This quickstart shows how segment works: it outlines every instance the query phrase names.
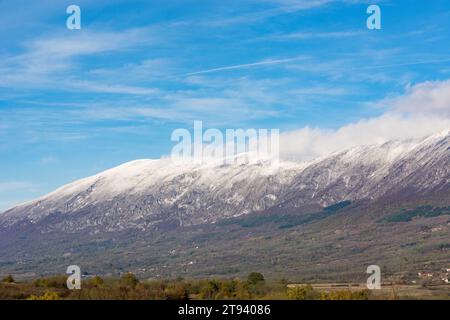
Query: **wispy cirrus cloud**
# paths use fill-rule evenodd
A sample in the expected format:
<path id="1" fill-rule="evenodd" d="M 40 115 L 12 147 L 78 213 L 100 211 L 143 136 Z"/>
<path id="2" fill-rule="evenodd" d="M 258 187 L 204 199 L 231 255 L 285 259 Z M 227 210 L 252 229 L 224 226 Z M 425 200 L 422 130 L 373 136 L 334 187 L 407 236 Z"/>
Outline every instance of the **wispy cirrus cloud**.
<path id="1" fill-rule="evenodd" d="M 40 186 L 36 183 L 28 181 L 17 181 L 11 180 L 9 181 L 0 181 L 0 214 L 4 211 L 14 206 L 27 200 L 28 199 L 22 195 L 24 194 L 35 194 L 39 192 Z"/>
<path id="2" fill-rule="evenodd" d="M 384 64 L 376 65 L 361 67 L 361 69 L 382 69 L 393 68 L 411 66 L 428 65 L 435 64 L 439 64 L 446 63 L 450 62 L 450 58 L 432 59 L 428 59 L 424 58 L 426 59 L 410 61 L 394 63 L 390 64 Z"/>
<path id="3" fill-rule="evenodd" d="M 49 165 L 53 164 L 58 163 L 58 158 L 54 156 L 50 155 L 49 156 L 45 156 L 39 160 L 39 164 L 44 165 Z"/>
<path id="4" fill-rule="evenodd" d="M 329 4 L 333 2 L 343 1 L 341 0 L 266 0 L 264 1 L 251 1 L 255 4 L 260 5 L 262 4 L 267 6 L 262 8 L 238 15 L 233 15 L 229 17 L 222 17 L 207 20 L 201 23 L 214 27 L 226 27 L 232 25 L 253 23 L 267 19 L 276 16 L 284 14 L 290 14 L 302 11 L 318 8 Z"/>
<path id="5" fill-rule="evenodd" d="M 348 31 L 342 31 L 320 32 L 315 31 L 307 32 L 297 32 L 285 34 L 270 35 L 262 39 L 281 40 L 295 40 L 314 39 L 318 40 L 323 39 L 331 39 L 346 38 L 360 36 L 366 34 L 366 32 L 358 30 L 352 30 Z"/>
<path id="6" fill-rule="evenodd" d="M 6 192 L 22 190 L 24 189 L 29 190 L 34 190 L 38 188 L 38 187 L 39 186 L 34 183 L 25 181 L 0 181 L 0 192 Z"/>
<path id="7" fill-rule="evenodd" d="M 120 93 L 143 94 L 149 93 L 149 89 L 117 84 L 99 83 L 87 85 L 87 81 L 79 76 L 83 69 L 79 60 L 94 55 L 98 56 L 104 54 L 123 52 L 129 50 L 134 50 L 138 47 L 156 43 L 156 33 L 152 32 L 152 27 L 127 29 L 119 32 L 104 32 L 88 30 L 79 30 L 81 32 L 38 37 L 22 45 L 22 53 L 3 57 L 0 61 L 0 87 L 19 88 L 53 88 L 80 89 L 95 92 Z"/>
<path id="8" fill-rule="evenodd" d="M 160 93 L 160 90 L 155 88 L 149 87 L 136 86 L 121 84 L 111 84 L 93 81 L 83 80 L 74 80 L 69 87 L 68 90 L 77 90 L 85 92 L 104 93 L 116 94 L 137 95 L 154 95 Z"/>

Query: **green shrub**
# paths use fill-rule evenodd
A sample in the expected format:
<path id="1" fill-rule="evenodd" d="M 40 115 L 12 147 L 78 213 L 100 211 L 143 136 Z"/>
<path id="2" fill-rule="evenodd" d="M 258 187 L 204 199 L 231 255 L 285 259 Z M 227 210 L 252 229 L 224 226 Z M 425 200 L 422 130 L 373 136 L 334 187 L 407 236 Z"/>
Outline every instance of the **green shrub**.
<path id="1" fill-rule="evenodd" d="M 1 282 L 6 283 L 14 283 L 15 281 L 12 275 L 7 275 L 7 276 L 3 278 Z"/>
<path id="2" fill-rule="evenodd" d="M 132 273 L 127 273 L 121 277 L 121 284 L 128 287 L 134 288 L 139 282 L 139 281 L 136 276 Z"/>
<path id="3" fill-rule="evenodd" d="M 57 275 L 59 276 L 55 276 L 43 278 L 39 278 L 37 279 L 33 282 L 35 286 L 39 287 L 54 288 L 62 288 L 66 289 L 67 287 L 67 276 L 63 275 Z"/>
<path id="4" fill-rule="evenodd" d="M 263 283 L 265 280 L 263 274 L 257 272 L 253 272 L 248 275 L 247 282 L 251 285 L 255 285 L 259 283 Z"/>
<path id="5" fill-rule="evenodd" d="M 308 284 L 309 285 L 291 287 L 287 289 L 287 296 L 289 300 L 312 300 L 317 299 L 319 295 L 318 292 L 316 292 L 312 286 Z"/>
<path id="6" fill-rule="evenodd" d="M 41 296 L 32 295 L 26 300 L 60 300 L 59 294 L 55 292 L 46 292 Z"/>
<path id="7" fill-rule="evenodd" d="M 368 300 L 369 298 L 369 291 L 367 290 L 356 291 L 346 290 L 338 290 L 340 291 L 322 292 L 321 295 L 321 300 Z"/>
<path id="8" fill-rule="evenodd" d="M 218 281 L 214 280 L 208 280 L 200 290 L 200 297 L 203 299 L 212 300 L 210 299 L 215 299 L 217 293 L 219 292 L 220 288 Z"/>
<path id="9" fill-rule="evenodd" d="M 96 276 L 90 280 L 89 283 L 90 284 L 96 287 L 98 287 L 104 285 L 104 281 L 100 276 Z"/>
<path id="10" fill-rule="evenodd" d="M 172 283 L 164 289 L 164 295 L 165 299 L 172 300 L 187 300 L 189 297 L 189 292 L 187 286 L 182 282 L 175 282 L 173 283 Z"/>

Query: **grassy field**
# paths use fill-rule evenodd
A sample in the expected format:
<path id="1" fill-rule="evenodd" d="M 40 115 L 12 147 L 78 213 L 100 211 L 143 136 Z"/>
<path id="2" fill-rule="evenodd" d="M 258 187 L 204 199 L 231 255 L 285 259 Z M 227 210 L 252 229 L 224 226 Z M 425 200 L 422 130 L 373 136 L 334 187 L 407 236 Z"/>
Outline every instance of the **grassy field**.
<path id="1" fill-rule="evenodd" d="M 426 286 L 417 284 L 413 285 L 387 283 L 383 283 L 380 290 L 372 290 L 370 297 L 372 299 L 443 299 L 450 299 L 450 285 L 446 284 L 435 284 Z M 333 292 L 345 290 L 354 291 L 360 291 L 367 286 L 364 284 L 357 284 L 329 283 L 311 284 L 314 289 L 320 292 Z M 303 284 L 289 284 L 288 287 L 303 286 Z"/>

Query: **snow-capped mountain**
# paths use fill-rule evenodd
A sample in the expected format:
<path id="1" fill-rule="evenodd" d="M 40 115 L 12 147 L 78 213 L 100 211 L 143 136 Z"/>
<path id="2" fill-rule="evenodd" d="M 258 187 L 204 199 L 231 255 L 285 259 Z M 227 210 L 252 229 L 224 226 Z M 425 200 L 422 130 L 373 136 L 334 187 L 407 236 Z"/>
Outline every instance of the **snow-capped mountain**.
<path id="1" fill-rule="evenodd" d="M 269 163 L 262 161 L 258 163 L 221 165 L 207 164 L 179 164 L 167 159 L 133 161 L 93 176 L 69 184 L 37 200 L 26 203 L 0 214 L 0 228 L 7 229 L 16 225 L 39 225 L 43 232 L 55 230 L 69 232 L 88 230 L 93 233 L 130 229 L 169 228 L 215 222 L 225 218 L 243 215 L 277 206 L 299 207 L 309 205 L 325 206 L 345 200 L 374 199 L 395 194 L 410 195 L 433 193 L 450 194 L 450 130 L 419 141 L 393 141 L 379 145 L 363 146 L 335 153 L 309 163 L 281 162 L 279 170 L 272 171 Z"/>

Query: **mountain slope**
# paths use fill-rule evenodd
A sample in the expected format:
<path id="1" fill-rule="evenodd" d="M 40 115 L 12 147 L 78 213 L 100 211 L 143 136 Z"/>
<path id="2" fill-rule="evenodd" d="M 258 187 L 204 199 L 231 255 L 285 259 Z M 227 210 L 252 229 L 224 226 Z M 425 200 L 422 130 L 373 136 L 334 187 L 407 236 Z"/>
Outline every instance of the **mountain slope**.
<path id="1" fill-rule="evenodd" d="M 226 218 L 261 211 L 274 206 L 292 207 L 315 206 L 325 206 L 345 200 L 372 199 L 404 192 L 403 196 L 414 197 L 419 194 L 448 191 L 450 179 L 450 132 L 444 132 L 420 141 L 398 142 L 394 141 L 379 145 L 358 147 L 340 152 L 307 164 L 298 164 L 290 162 L 281 162 L 279 171 L 274 172 L 266 162 L 247 164 L 217 165 L 180 164 L 174 163 L 169 159 L 133 161 L 91 177 L 74 182 L 59 189 L 40 199 L 21 205 L 0 215 L 0 228 L 8 228 L 18 224 L 36 224 L 46 218 L 52 217 L 52 224 L 43 228 L 73 232 L 89 229 L 93 232 L 116 231 L 132 228 L 144 230 L 154 227 L 168 228 L 214 222 Z"/>
<path id="2" fill-rule="evenodd" d="M 343 281 L 365 281 L 367 265 L 381 265 L 385 276 L 414 277 L 423 269 L 448 267 L 450 259 L 450 243 L 448 237 L 450 230 L 450 132 L 444 132 L 419 141 L 393 141 L 379 145 L 363 146 L 338 152 L 309 163 L 281 162 L 279 171 L 273 171 L 267 162 L 226 165 L 175 164 L 168 159 L 134 161 L 67 185 L 37 200 L 26 203 L 0 214 L 0 274 L 29 275 L 62 273 L 71 264 L 81 265 L 83 271 L 103 275 L 118 275 L 129 270 L 143 277 L 212 276 L 240 276 L 256 270 L 270 276 L 304 280 Z"/>

